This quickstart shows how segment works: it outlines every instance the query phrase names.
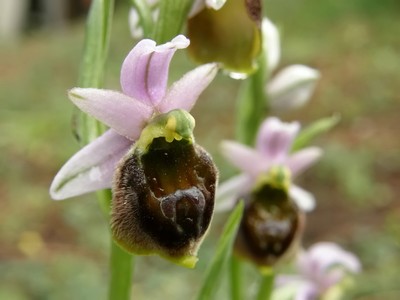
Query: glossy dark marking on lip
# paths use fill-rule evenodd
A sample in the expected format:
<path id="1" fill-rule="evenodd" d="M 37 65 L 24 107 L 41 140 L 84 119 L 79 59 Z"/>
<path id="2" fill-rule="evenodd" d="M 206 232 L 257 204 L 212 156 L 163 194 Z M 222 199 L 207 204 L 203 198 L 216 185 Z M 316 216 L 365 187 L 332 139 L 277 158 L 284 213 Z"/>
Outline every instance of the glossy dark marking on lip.
<path id="1" fill-rule="evenodd" d="M 197 243 L 201 240 L 208 228 L 211 221 L 214 205 L 215 188 L 217 177 L 217 171 L 209 155 L 200 146 L 184 140 L 167 143 L 164 138 L 155 138 L 151 144 L 147 152 L 141 155 L 136 150 L 121 163 L 115 179 L 114 188 L 114 195 L 111 220 L 113 234 L 117 241 L 128 250 L 139 254 L 149 252 L 163 252 L 172 257 L 184 255 L 197 249 Z"/>

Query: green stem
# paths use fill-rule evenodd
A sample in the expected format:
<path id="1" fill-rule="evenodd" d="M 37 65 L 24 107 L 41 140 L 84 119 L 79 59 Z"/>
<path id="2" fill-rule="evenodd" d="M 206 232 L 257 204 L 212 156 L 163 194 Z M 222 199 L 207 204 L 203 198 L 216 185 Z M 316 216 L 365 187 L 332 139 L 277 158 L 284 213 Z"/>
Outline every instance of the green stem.
<path id="1" fill-rule="evenodd" d="M 248 145 L 253 145 L 259 127 L 266 113 L 267 103 L 267 96 L 265 92 L 265 86 L 267 78 L 265 55 L 261 55 L 258 61 L 258 70 L 245 81 L 243 83 L 238 97 L 237 116 L 237 125 L 236 132 L 237 140 Z"/>
<path id="2" fill-rule="evenodd" d="M 110 278 L 109 295 L 108 300 L 126 300 L 130 299 L 131 288 L 132 284 L 132 272 L 133 266 L 134 258 L 135 257 L 121 249 L 114 241 L 111 241 L 111 247 L 110 268 L 111 274 Z"/>
<path id="3" fill-rule="evenodd" d="M 267 272 L 263 272 L 262 276 L 259 289 L 256 300 L 267 300 L 271 299 L 271 296 L 273 289 L 275 274 L 274 276 L 274 272 L 272 269 Z"/>
<path id="4" fill-rule="evenodd" d="M 86 26 L 86 32 L 84 52 L 83 56 L 78 84 L 81 87 L 101 87 L 103 82 L 111 32 L 112 19 L 114 8 L 114 0 L 93 0 L 91 6 Z M 121 249 L 111 241 L 110 267 L 111 271 L 110 277 L 109 300 L 129 300 L 132 282 L 132 263 L 133 257 Z M 99 136 L 104 130 L 104 126 L 100 123 L 86 114 L 82 114 L 80 118 L 80 131 L 78 134 L 83 144 L 87 144 Z M 108 220 L 110 211 L 111 190 L 97 192 L 97 197 L 101 208 Z"/>
<path id="5" fill-rule="evenodd" d="M 140 20 L 140 24 L 143 30 L 144 39 L 145 38 L 149 38 L 151 34 L 154 24 L 152 14 L 152 9 L 146 0 L 132 0 L 130 1 L 138 13 Z"/>
<path id="6" fill-rule="evenodd" d="M 159 2 L 159 14 L 158 21 L 154 27 L 153 38 L 157 43 L 165 43 L 169 41 L 180 33 L 185 22 L 193 2 L 193 0 L 168 1 L 164 0 Z"/>
<path id="7" fill-rule="evenodd" d="M 231 296 L 231 300 L 239 300 L 243 299 L 242 296 L 242 280 L 241 276 L 242 272 L 241 262 L 238 258 L 233 255 L 231 256 L 230 273 L 230 280 Z"/>

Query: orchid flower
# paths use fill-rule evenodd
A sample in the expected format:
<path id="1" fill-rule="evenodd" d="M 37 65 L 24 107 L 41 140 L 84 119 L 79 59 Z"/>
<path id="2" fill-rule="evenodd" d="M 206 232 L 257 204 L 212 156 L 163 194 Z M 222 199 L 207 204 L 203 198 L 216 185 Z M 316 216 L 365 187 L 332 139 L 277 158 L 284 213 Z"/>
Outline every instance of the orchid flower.
<path id="1" fill-rule="evenodd" d="M 129 52 L 122 65 L 120 81 L 123 93 L 117 91 L 92 88 L 73 88 L 68 92 L 68 96 L 73 103 L 84 112 L 109 126 L 109 130 L 76 153 L 61 169 L 55 177 L 50 188 L 50 194 L 53 199 L 59 200 L 68 198 L 97 190 L 111 187 L 113 175 L 117 164 L 128 151 L 139 137 L 144 127 L 156 116 L 177 109 L 190 111 L 201 93 L 206 88 L 216 75 L 217 69 L 216 64 L 207 64 L 199 67 L 189 72 L 167 89 L 169 64 L 176 50 L 186 48 L 189 44 L 189 40 L 181 35 L 176 37 L 170 42 L 157 46 L 154 41 L 147 39 L 141 41 Z"/>
<path id="2" fill-rule="evenodd" d="M 297 265 L 298 275 L 279 275 L 276 280 L 276 284 L 277 288 L 273 299 L 286 299 L 283 295 L 289 292 L 288 299 L 305 300 L 315 300 L 323 298 L 330 290 L 341 283 L 349 273 L 357 273 L 361 271 L 361 265 L 359 259 L 353 254 L 344 250 L 336 244 L 327 242 L 321 242 L 311 246 L 307 252 L 300 252 L 297 258 Z"/>
<path id="3" fill-rule="evenodd" d="M 235 201 L 241 196 L 251 191 L 260 177 L 277 167 L 281 167 L 288 170 L 292 178 L 298 176 L 320 158 L 322 151 L 319 147 L 311 147 L 305 148 L 294 153 L 290 153 L 291 146 L 300 128 L 300 124 L 296 122 L 288 123 L 284 123 L 274 117 L 270 117 L 263 122 L 258 133 L 255 149 L 233 141 L 224 141 L 222 144 L 222 152 L 226 159 L 241 170 L 242 174 L 236 176 L 226 181 L 218 187 L 216 196 L 217 202 L 216 210 L 226 210 L 233 206 Z M 309 211 L 313 209 L 315 205 L 315 201 L 312 194 L 294 184 L 290 180 L 289 185 L 289 195 L 302 210 Z"/>
<path id="4" fill-rule="evenodd" d="M 268 96 L 269 102 L 273 111 L 280 112 L 298 108 L 306 104 L 315 90 L 317 80 L 321 77 L 318 71 L 314 69 L 304 65 L 295 64 L 284 68 L 269 80 L 265 87 L 265 91 Z M 276 27 L 268 18 L 264 18 L 262 22 L 263 46 L 267 58 L 268 70 L 270 74 L 275 70 L 279 63 L 281 50 L 279 33 Z"/>

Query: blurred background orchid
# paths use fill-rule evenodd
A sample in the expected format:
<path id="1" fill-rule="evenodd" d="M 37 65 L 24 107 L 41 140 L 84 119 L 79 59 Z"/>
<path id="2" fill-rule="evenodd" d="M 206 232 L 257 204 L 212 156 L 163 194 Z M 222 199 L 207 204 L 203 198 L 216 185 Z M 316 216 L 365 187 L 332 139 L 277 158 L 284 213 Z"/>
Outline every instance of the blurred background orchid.
<path id="1" fill-rule="evenodd" d="M 296 264 L 298 275 L 279 275 L 276 281 L 277 288 L 272 298 L 278 300 L 292 299 L 305 300 L 328 299 L 342 299 L 346 298 L 346 279 L 350 279 L 352 273 L 359 273 L 361 270 L 361 265 L 359 259 L 352 253 L 346 251 L 334 243 L 322 242 L 313 245 L 306 251 L 300 252 L 297 257 Z"/>
<path id="2" fill-rule="evenodd" d="M 382 2 L 370 0 L 283 1 L 246 1 L 254 6 L 245 6 L 238 0 L 161 1 L 67 0 L 1 0 L 0 5 L 0 89 L 3 99 L 0 122 L 1 173 L 0 193 L 2 197 L 0 247 L 0 299 L 129 299 L 130 288 L 137 299 L 188 299 L 197 293 L 199 299 L 295 299 L 303 296 L 330 299 L 398 299 L 399 239 L 398 175 L 400 167 L 398 156 L 399 142 L 397 138 L 399 105 L 397 89 L 400 68 L 397 57 L 400 2 L 393 0 Z M 196 120 L 195 140 L 210 152 L 219 169 L 220 192 L 229 191 L 224 213 L 216 213 L 198 254 L 199 260 L 194 270 L 188 270 L 154 256 L 137 258 L 132 265 L 132 257 L 111 242 L 108 210 L 110 194 L 100 192 L 80 196 L 88 201 L 50 201 L 47 188 L 60 167 L 85 143 L 93 140 L 105 127 L 86 115 L 84 121 L 71 117 L 79 111 L 67 99 L 83 103 L 73 95 L 107 89 L 108 100 L 103 112 L 119 111 L 113 119 L 122 124 L 127 132 L 115 134 L 118 142 L 111 141 L 86 153 L 85 164 L 121 144 L 121 153 L 111 152 L 120 158 L 136 138 L 125 138 L 146 126 L 149 116 L 173 107 L 168 105 L 158 106 L 167 98 L 177 105 L 192 103 L 197 80 L 186 86 L 188 93 L 172 93 L 184 72 L 201 68 L 214 82 L 201 93 L 191 113 Z M 240 11 L 255 33 L 248 41 L 246 68 L 217 72 L 215 64 L 198 67 L 187 49 L 176 51 L 168 72 L 153 73 L 156 83 L 166 85 L 165 94 L 158 88 L 148 96 L 120 87 L 121 63 L 128 52 L 143 38 L 155 41 L 153 66 L 160 66 L 159 55 L 171 53 L 161 46 L 180 34 L 188 35 L 188 23 L 206 13 L 216 16 L 238 3 L 252 12 Z M 277 200 L 289 204 L 293 216 L 301 216 L 306 222 L 297 243 L 309 250 L 296 251 L 271 269 L 263 268 L 231 255 L 243 208 L 248 213 L 250 208 L 237 200 L 242 196 L 257 203 L 246 226 L 263 230 L 258 221 L 271 215 Z M 292 146 L 278 147 L 279 159 L 260 151 L 257 132 L 261 137 L 292 136 Z M 299 173 L 290 167 L 292 159 L 310 148 L 319 149 L 313 153 L 320 161 L 309 172 Z M 308 202 L 299 202 L 301 209 L 294 213 L 295 202 L 287 194 L 300 185 Z M 279 195 L 258 211 L 260 199 L 274 189 L 272 182 L 278 185 Z M 274 120 L 279 133 L 261 134 L 264 120 Z M 137 103 L 134 110 L 113 105 L 121 99 Z M 228 22 L 225 26 L 238 37 L 246 31 L 232 30 Z M 86 124 L 93 130 L 89 136 L 80 127 Z M 141 119 L 139 106 L 151 112 Z M 99 179 L 99 169 L 94 167 L 91 178 Z M 221 54 L 233 54 L 235 43 Z M 97 94 L 93 102 L 99 103 L 106 99 Z M 222 140 L 236 141 L 223 143 L 224 153 L 219 150 Z M 271 158 L 275 166 L 262 163 Z M 283 145 L 278 141 L 270 141 L 269 145 Z M 98 108 L 97 104 L 90 108 L 91 113 Z M 122 285 L 123 294 L 115 294 Z M 261 167 L 261 174 L 252 174 Z M 328 239 L 333 243 L 318 243 Z M 234 80 L 225 73 L 242 80 Z M 108 162 L 115 167 L 112 157 Z"/>

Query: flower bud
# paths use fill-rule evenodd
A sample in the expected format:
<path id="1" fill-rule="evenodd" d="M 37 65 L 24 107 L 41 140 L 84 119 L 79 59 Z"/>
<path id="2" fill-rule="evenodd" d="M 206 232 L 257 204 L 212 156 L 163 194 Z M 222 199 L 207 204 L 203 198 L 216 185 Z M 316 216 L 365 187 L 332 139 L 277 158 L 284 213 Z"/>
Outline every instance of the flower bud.
<path id="1" fill-rule="evenodd" d="M 217 62 L 221 63 L 222 67 L 233 75 L 231 77 L 244 77 L 256 70 L 256 60 L 261 50 L 261 0 L 228 0 L 218 11 L 207 7 L 188 20 L 188 36 L 191 42 L 188 50 L 193 59 L 200 63 Z"/>
<path id="2" fill-rule="evenodd" d="M 235 244 L 235 249 L 238 255 L 243 257 L 251 261 L 261 267 L 268 267 L 273 265 L 278 261 L 289 254 L 296 244 L 302 230 L 304 222 L 304 218 L 297 207 L 295 203 L 291 201 L 288 195 L 288 189 L 290 182 L 289 171 L 282 167 L 272 167 L 267 175 L 261 175 L 256 185 L 252 192 L 248 195 L 243 197 L 245 201 L 245 209 Z"/>
<path id="3" fill-rule="evenodd" d="M 194 120 L 190 114 L 182 110 L 174 110 L 168 113 L 157 116 L 143 131 L 140 138 L 120 163 L 114 179 L 114 193 L 113 197 L 111 225 L 113 235 L 116 242 L 129 252 L 142 255 L 151 254 L 158 254 L 174 262 L 187 267 L 194 267 L 197 260 L 197 250 L 209 226 L 213 214 L 215 190 L 217 177 L 217 170 L 209 154 L 194 142 L 193 134 Z"/>
<path id="4" fill-rule="evenodd" d="M 301 65 L 292 65 L 282 70 L 270 81 L 266 87 L 266 92 L 268 93 L 272 108 L 276 111 L 287 111 L 304 106 L 310 99 L 316 87 L 317 82 L 320 77 L 320 75 L 318 71 L 307 66 Z"/>

